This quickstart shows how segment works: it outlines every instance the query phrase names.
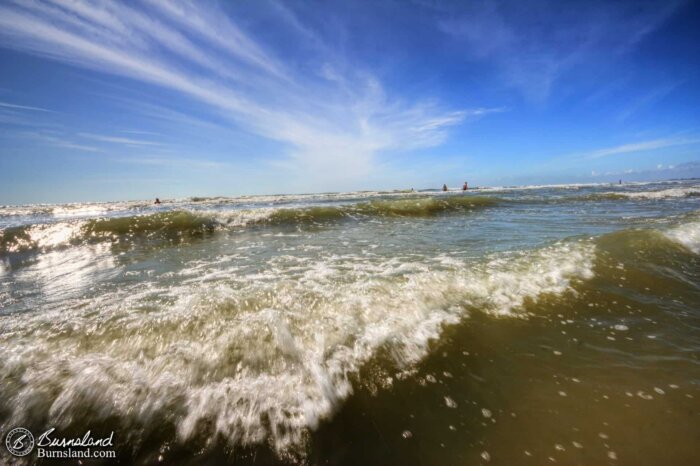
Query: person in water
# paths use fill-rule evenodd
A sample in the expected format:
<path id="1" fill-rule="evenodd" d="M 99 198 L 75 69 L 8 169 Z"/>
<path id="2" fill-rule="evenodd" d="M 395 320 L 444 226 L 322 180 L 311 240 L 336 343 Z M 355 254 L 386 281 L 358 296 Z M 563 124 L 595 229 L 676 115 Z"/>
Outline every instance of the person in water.
<path id="1" fill-rule="evenodd" d="M 161 204 L 161 202 L 159 198 L 156 198 L 154 204 Z"/>
<path id="2" fill-rule="evenodd" d="M 466 180 L 463 185 L 463 189 L 462 187 L 463 191 L 469 190 L 468 189 L 468 184 Z"/>

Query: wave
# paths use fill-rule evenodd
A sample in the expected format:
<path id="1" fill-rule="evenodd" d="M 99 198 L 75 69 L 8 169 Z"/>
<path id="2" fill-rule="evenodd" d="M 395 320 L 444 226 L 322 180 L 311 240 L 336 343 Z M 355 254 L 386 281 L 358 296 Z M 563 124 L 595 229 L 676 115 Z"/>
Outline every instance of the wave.
<path id="1" fill-rule="evenodd" d="M 0 206 L 0 224 L 11 225 L 34 222 L 64 221 L 104 217 L 132 217 L 155 214 L 165 209 L 204 213 L 208 209 L 218 212 L 231 212 L 233 207 L 251 213 L 253 217 L 262 217 L 251 212 L 260 209 L 285 208 L 289 210 L 278 214 L 279 222 L 292 221 L 309 221 L 340 218 L 355 215 L 384 215 L 425 216 L 445 211 L 488 205 L 517 203 L 524 204 L 558 204 L 572 202 L 610 200 L 640 200 L 671 199 L 700 196 L 700 186 L 677 187 L 653 191 L 629 191 L 630 187 L 635 190 L 647 183 L 628 183 L 618 191 L 614 191 L 574 194 L 561 194 L 562 191 L 577 191 L 610 185 L 598 184 L 542 185 L 515 187 L 473 188 L 466 195 L 460 191 L 444 193 L 433 190 L 422 192 L 396 190 L 391 192 L 371 191 L 336 193 L 226 197 L 194 197 L 164 201 L 160 208 L 147 201 L 131 201 L 53 205 L 43 204 L 20 206 Z M 297 207 L 304 203 L 319 206 L 327 205 L 327 210 L 319 209 L 315 212 L 304 211 L 313 207 Z M 504 197 L 491 197 L 500 192 Z M 535 193 L 541 189 L 548 192 Z M 655 183 L 654 184 L 668 184 L 673 182 Z"/>
<path id="2" fill-rule="evenodd" d="M 397 371 L 411 367 L 427 354 L 430 341 L 439 337 L 443 325 L 458 323 L 471 308 L 501 316 L 517 314 L 524 303 L 548 294 L 554 296 L 571 291 L 574 282 L 591 278 L 595 246 L 583 241 L 556 244 L 539 250 L 494 256 L 480 264 L 459 263 L 437 269 L 429 263 L 396 260 L 360 261 L 354 256 L 330 255 L 316 261 L 299 260 L 295 265 L 296 280 L 286 280 L 279 263 L 290 258 L 271 258 L 262 266 L 276 279 L 266 280 L 233 274 L 217 282 L 188 279 L 164 288 L 155 282 L 126 286 L 88 302 L 76 301 L 69 307 L 34 315 L 0 317 L 4 331 L 0 336 L 4 357 L 0 359 L 1 409 L 9 413 L 8 424 L 25 425 L 39 412 L 47 426 L 67 427 L 72 422 L 95 423 L 109 419 L 132 427 L 123 431 L 173 425 L 181 441 L 222 437 L 232 445 L 270 442 L 279 453 L 302 446 L 307 431 L 329 416 L 352 391 L 352 381 L 366 362 L 385 353 Z M 345 285 L 337 286 L 341 275 Z"/>
<path id="3" fill-rule="evenodd" d="M 0 230 L 0 255 L 28 251 L 45 251 L 64 246 L 92 243 L 108 240 L 126 242 L 141 240 L 174 242 L 203 238 L 217 231 L 240 228 L 249 226 L 320 225 L 346 220 L 360 220 L 369 218 L 428 217 L 452 213 L 466 213 L 489 207 L 529 204 L 557 204 L 573 202 L 628 199 L 661 199 L 700 196 L 700 187 L 685 187 L 645 192 L 610 192 L 568 196 L 504 198 L 476 195 L 452 195 L 411 196 L 402 198 L 378 199 L 354 203 L 293 207 L 269 206 L 231 210 L 208 208 L 194 208 L 153 212 L 149 211 L 136 215 L 95 218 L 85 218 L 80 215 L 90 215 L 94 212 L 142 208 L 142 204 L 131 203 L 127 205 L 102 207 L 98 205 L 85 207 L 75 206 L 57 213 L 55 206 L 52 211 L 61 218 L 65 212 L 73 212 L 57 222 L 10 227 Z M 183 206 L 175 205 L 174 209 Z"/>
<path id="4" fill-rule="evenodd" d="M 433 197 L 385 200 L 375 200 L 361 203 L 330 206 L 316 206 L 293 208 L 263 208 L 226 211 L 177 210 L 140 215 L 80 220 L 6 228 L 0 231 L 0 253 L 28 251 L 109 239 L 137 239 L 183 240 L 203 237 L 217 230 L 254 225 L 284 225 L 317 224 L 345 219 L 355 219 L 363 217 L 427 217 L 450 212 L 463 212 L 496 205 L 500 202 L 497 198 L 472 196 L 446 196 L 438 198 Z"/>
<path id="5" fill-rule="evenodd" d="M 213 231 L 218 225 L 216 218 L 187 211 L 172 211 L 145 215 L 91 220 L 85 223 L 82 229 L 85 236 L 121 235 L 152 235 L 156 234 L 165 235 L 173 234 L 180 235 L 198 235 Z"/>
<path id="6" fill-rule="evenodd" d="M 0 230 L 0 255 L 8 253 L 14 253 L 39 249 L 46 250 L 69 244 L 74 238 L 81 236 L 81 222 L 58 222 L 60 223 L 31 225 L 20 227 L 13 227 Z"/>
<path id="7" fill-rule="evenodd" d="M 697 286 L 699 222 L 690 221 L 668 230 L 623 230 L 598 237 L 574 238 L 533 250 L 498 253 L 476 261 L 443 256 L 378 258 L 328 253 L 315 258 L 277 255 L 260 260 L 257 274 L 240 274 L 236 257 L 190 262 L 165 285 L 158 276 L 121 285 L 91 298 L 75 298 L 60 308 L 22 315 L 1 316 L 0 357 L 0 412 L 8 413 L 6 426 L 36 423 L 60 428 L 110 421 L 111 428 L 148 435 L 150 429 L 173 428 L 181 442 L 224 439 L 232 446 L 269 442 L 280 454 L 303 448 L 306 432 L 331 415 L 351 393 L 363 366 L 377 358 L 400 373 L 413 368 L 427 354 L 444 327 L 468 319 L 470 313 L 481 312 L 500 318 L 522 317 L 555 309 L 569 299 L 587 299 L 586 289 L 625 291 L 638 285 L 648 301 L 656 283 L 667 294 L 667 285 L 683 280 Z M 199 218 L 172 213 L 167 221 L 202 229 Z M 127 219 L 123 224 L 110 223 L 101 231 L 133 232 Z M 636 276 L 634 283 L 621 281 L 621 269 Z M 50 286 L 57 277 L 48 275 L 45 283 Z M 146 219 L 139 227 L 151 231 Z"/>
<path id="8" fill-rule="evenodd" d="M 662 199 L 671 199 L 689 197 L 700 196 L 700 187 L 686 187 L 684 188 L 671 188 L 662 190 L 654 191 L 624 192 L 608 192 L 591 194 L 585 197 L 593 199 L 608 199 L 612 200 L 631 199 L 643 199 L 647 200 Z"/>
<path id="9" fill-rule="evenodd" d="M 341 206 L 335 206 L 313 207 L 297 209 L 281 209 L 276 211 L 269 216 L 269 220 L 275 223 L 297 222 L 302 221 L 317 222 L 357 216 L 398 217 L 427 217 L 450 211 L 467 211 L 477 208 L 490 207 L 499 204 L 501 200 L 490 197 L 464 196 L 446 196 L 444 197 L 431 197 L 383 200 L 375 200 L 364 203 L 352 204 Z"/>
<path id="10" fill-rule="evenodd" d="M 583 188 L 594 188 L 614 186 L 623 186 L 627 187 L 632 186 L 665 185 L 687 183 L 698 179 L 696 178 L 687 178 L 689 179 L 675 180 L 636 181 L 628 181 L 621 185 L 614 183 L 607 182 L 587 183 L 544 184 L 516 186 L 507 186 L 477 187 L 473 188 L 474 191 L 483 192 L 516 191 L 524 191 L 550 189 L 553 190 L 579 190 Z"/>
<path id="11" fill-rule="evenodd" d="M 700 254 L 700 222 L 688 222 L 669 230 L 665 232 L 665 235 L 672 240 L 681 244 L 693 252 Z"/>

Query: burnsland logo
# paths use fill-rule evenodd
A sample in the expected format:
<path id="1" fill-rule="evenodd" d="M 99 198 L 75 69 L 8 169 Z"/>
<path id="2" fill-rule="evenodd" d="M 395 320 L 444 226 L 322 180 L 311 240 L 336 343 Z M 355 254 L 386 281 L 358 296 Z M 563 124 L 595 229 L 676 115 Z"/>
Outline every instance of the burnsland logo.
<path id="1" fill-rule="evenodd" d="M 22 427 L 18 427 L 10 431 L 7 435 L 5 441 L 6 447 L 11 454 L 18 457 L 22 457 L 28 455 L 33 450 L 35 443 L 34 437 L 30 431 Z"/>
<path id="2" fill-rule="evenodd" d="M 55 428 L 51 428 L 39 435 L 36 441 L 33 435 L 28 429 L 21 427 L 13 428 L 5 437 L 5 446 L 12 455 L 19 457 L 25 456 L 32 452 L 36 445 L 38 458 L 116 458 L 116 453 L 113 449 L 114 445 L 114 432 L 103 438 L 94 438 L 89 429 L 82 437 L 70 438 L 55 436 Z"/>

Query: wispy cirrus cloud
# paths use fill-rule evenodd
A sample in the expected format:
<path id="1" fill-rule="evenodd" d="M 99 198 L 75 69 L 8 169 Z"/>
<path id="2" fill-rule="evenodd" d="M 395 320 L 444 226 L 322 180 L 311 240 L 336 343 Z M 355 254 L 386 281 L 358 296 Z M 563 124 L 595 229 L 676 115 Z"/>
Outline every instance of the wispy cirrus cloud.
<path id="1" fill-rule="evenodd" d="M 137 157 L 114 157 L 110 160 L 117 162 L 132 165 L 137 165 L 152 166 L 166 168 L 171 168 L 198 169 L 205 170 L 226 168 L 228 164 L 221 162 L 203 160 L 198 158 L 177 156 L 170 156 L 166 157 L 159 155 L 142 154 Z"/>
<path id="2" fill-rule="evenodd" d="M 30 111 L 49 112 L 53 112 L 47 109 L 38 107 L 23 105 L 13 104 L 5 102 L 0 102 L 0 107 L 6 108 L 14 110 L 26 110 Z"/>
<path id="3" fill-rule="evenodd" d="M 684 82 L 679 80 L 661 85 L 655 87 L 632 100 L 617 116 L 617 120 L 621 122 L 628 119 L 641 110 L 651 106 L 662 100 L 670 94 Z"/>
<path id="4" fill-rule="evenodd" d="M 19 126 L 37 126 L 36 115 L 39 114 L 47 115 L 56 113 L 54 111 L 44 108 L 0 101 L 0 124 Z"/>
<path id="5" fill-rule="evenodd" d="M 276 53 L 210 3 L 149 0 L 132 4 L 102 1 L 14 0 L 0 7 L 0 46 L 20 50 L 84 68 L 128 78 L 176 92 L 212 114 L 252 133 L 284 144 L 289 148 L 288 157 L 278 164 L 299 174 L 314 173 L 342 177 L 363 176 L 372 170 L 377 155 L 385 151 L 437 146 L 445 140 L 449 128 L 471 118 L 478 118 L 504 109 L 451 109 L 431 101 L 406 102 L 390 95 L 376 76 L 360 66 L 349 66 L 341 61 L 330 61 L 326 53 L 308 59 L 319 71 L 316 75 L 297 69 L 294 61 Z M 130 145 L 153 143 L 124 137 L 92 135 L 92 140 Z M 284 10 L 291 31 L 302 31 L 290 11 Z"/>
<path id="6" fill-rule="evenodd" d="M 649 34 L 660 26 L 683 4 L 683 0 L 673 0 L 665 2 L 633 1 L 608 2 L 599 0 L 563 2 L 547 0 L 536 0 L 525 2 L 514 0 L 478 0 L 466 6 L 458 2 L 454 8 L 439 4 L 444 18 L 439 22 L 440 30 L 465 43 L 465 53 L 495 65 L 506 84 L 521 91 L 526 98 L 535 101 L 543 101 L 548 97 L 557 81 L 580 64 L 603 66 L 605 59 L 612 60 L 631 50 Z"/>
<path id="7" fill-rule="evenodd" d="M 136 149 L 141 148 L 158 149 L 165 148 L 165 144 L 142 139 L 136 139 L 129 137 L 78 132 L 78 133 L 62 127 L 53 129 L 42 129 L 27 131 L 27 130 L 10 133 L 13 137 L 27 140 L 45 146 L 91 152 L 120 152 L 120 149 L 129 148 Z M 135 129 L 134 134 L 142 134 L 144 133 Z M 121 132 L 130 133 L 129 129 Z"/>
<path id="8" fill-rule="evenodd" d="M 40 145 L 53 147 L 63 149 L 68 149 L 89 152 L 102 152 L 102 149 L 94 145 L 86 144 L 77 139 L 72 135 L 65 132 L 52 130 L 50 131 L 42 130 L 36 131 L 25 131 L 14 133 L 14 136 L 29 140 Z"/>
<path id="9" fill-rule="evenodd" d="M 103 152 L 100 148 L 83 144 L 79 144 L 69 141 L 55 139 L 50 142 L 52 146 L 60 148 L 77 150 L 91 152 Z"/>
<path id="10" fill-rule="evenodd" d="M 108 143 L 121 144 L 129 146 L 161 146 L 161 143 L 140 139 L 136 139 L 118 136 L 103 135 L 88 133 L 77 133 L 80 137 L 96 141 Z"/>
<path id="11" fill-rule="evenodd" d="M 594 159 L 611 156 L 633 153 L 648 151 L 676 146 L 691 145 L 700 143 L 700 138 L 671 137 L 673 138 L 664 138 L 626 144 L 601 149 L 579 156 L 581 158 L 590 159 Z"/>

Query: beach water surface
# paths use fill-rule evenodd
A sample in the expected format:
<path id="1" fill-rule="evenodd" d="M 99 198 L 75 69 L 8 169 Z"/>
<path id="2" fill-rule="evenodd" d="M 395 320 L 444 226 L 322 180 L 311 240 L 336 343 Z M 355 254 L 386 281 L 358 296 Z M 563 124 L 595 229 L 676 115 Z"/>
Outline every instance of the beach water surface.
<path id="1" fill-rule="evenodd" d="M 653 183 L 482 188 L 463 192 L 390 192 L 181 199 L 155 206 L 146 201 L 0 207 L 0 423 L 4 432 L 18 425 L 40 431 L 53 427 L 64 433 L 114 432 L 118 455 L 123 464 L 442 464 L 693 464 L 700 461 L 697 441 L 700 436 L 700 180 Z"/>

